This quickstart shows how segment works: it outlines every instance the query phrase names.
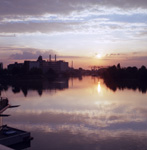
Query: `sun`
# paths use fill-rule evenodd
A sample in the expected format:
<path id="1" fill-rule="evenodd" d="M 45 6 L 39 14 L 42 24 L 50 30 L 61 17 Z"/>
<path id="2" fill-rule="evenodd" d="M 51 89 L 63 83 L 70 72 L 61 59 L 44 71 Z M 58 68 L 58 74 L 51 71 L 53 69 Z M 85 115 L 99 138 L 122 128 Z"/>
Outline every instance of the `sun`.
<path id="1" fill-rule="evenodd" d="M 102 57 L 102 55 L 100 54 L 98 54 L 97 53 L 96 58 L 101 59 Z"/>

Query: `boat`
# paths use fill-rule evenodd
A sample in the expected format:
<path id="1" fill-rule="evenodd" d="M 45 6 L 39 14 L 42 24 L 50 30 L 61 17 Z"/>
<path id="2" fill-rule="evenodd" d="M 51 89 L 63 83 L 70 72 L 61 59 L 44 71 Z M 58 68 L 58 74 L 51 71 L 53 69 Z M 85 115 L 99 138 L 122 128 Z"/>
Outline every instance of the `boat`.
<path id="1" fill-rule="evenodd" d="M 21 147 L 26 148 L 30 147 L 30 142 L 33 138 L 31 137 L 31 133 L 29 132 L 18 129 L 5 125 L 3 125 L 2 121 L 2 117 L 7 117 L 10 115 L 4 115 L 3 113 L 6 109 L 10 108 L 14 108 L 20 106 L 18 105 L 11 106 L 9 103 L 9 102 L 8 98 L 5 98 L 0 96 L 0 147 L 1 145 L 11 148 L 16 149 L 20 149 L 19 147 L 20 145 L 21 149 L 23 148 Z M 23 147 L 24 145 L 25 147 Z"/>

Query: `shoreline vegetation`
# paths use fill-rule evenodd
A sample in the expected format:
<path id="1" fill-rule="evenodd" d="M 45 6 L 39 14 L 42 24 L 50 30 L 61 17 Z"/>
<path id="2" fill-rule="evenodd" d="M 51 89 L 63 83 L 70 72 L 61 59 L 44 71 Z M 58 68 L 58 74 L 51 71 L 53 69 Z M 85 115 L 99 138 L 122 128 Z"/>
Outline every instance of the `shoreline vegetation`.
<path id="1" fill-rule="evenodd" d="M 103 68 L 96 70 L 85 70 L 81 68 L 77 69 L 69 69 L 69 71 L 63 73 L 57 74 L 54 70 L 50 69 L 46 74 L 43 73 L 41 69 L 35 68 L 31 69 L 28 73 L 22 68 L 14 68 L 14 69 L 10 71 L 7 69 L 1 69 L 0 72 L 0 85 L 4 87 L 5 88 L 0 89 L 0 91 L 5 90 L 7 90 L 8 86 L 12 86 L 15 94 L 16 91 L 16 93 L 20 91 L 19 89 L 21 89 L 24 91 L 24 95 L 27 95 L 25 91 L 26 90 L 33 89 L 38 91 L 39 95 L 43 94 L 42 93 L 44 83 L 48 84 L 47 89 L 60 89 L 61 85 L 57 84 L 58 83 L 60 83 L 60 81 L 64 81 L 66 84 L 61 89 L 68 88 L 68 80 L 71 78 L 79 78 L 79 80 L 82 80 L 82 76 L 86 76 L 87 75 L 97 77 L 99 77 L 103 79 L 106 86 L 115 92 L 118 89 L 122 90 L 127 88 L 128 89 L 138 90 L 143 93 L 147 93 L 147 69 L 144 65 L 140 68 L 134 67 L 121 68 L 120 64 L 116 65 L 118 66 L 111 66 L 107 68 Z M 56 84 L 52 83 L 56 82 Z"/>
<path id="2" fill-rule="evenodd" d="M 104 82 L 111 90 L 116 91 L 118 89 L 122 89 L 122 90 L 126 88 L 130 89 L 137 90 L 137 89 L 143 93 L 146 93 L 147 91 L 147 68 L 144 66 L 138 69 L 137 67 L 133 67 L 121 68 L 120 64 L 119 63 L 116 67 L 115 65 L 102 70 L 100 69 L 97 73 L 100 77 L 104 79 Z"/>

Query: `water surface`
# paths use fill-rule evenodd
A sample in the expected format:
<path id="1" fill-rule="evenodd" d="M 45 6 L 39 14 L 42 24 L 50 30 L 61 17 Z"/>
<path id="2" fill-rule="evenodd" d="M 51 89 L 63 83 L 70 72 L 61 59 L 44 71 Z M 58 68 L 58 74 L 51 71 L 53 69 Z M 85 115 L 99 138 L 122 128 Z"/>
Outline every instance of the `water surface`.
<path id="1" fill-rule="evenodd" d="M 3 119 L 3 123 L 16 128 L 31 132 L 32 137 L 35 139 L 31 141 L 31 146 L 28 150 L 41 150 L 39 149 L 48 150 L 98 150 L 147 150 L 147 94 L 143 93 L 138 90 L 125 89 L 121 90 L 117 89 L 115 92 L 107 87 L 104 83 L 102 79 L 91 77 L 84 77 L 80 79 L 65 79 L 56 81 L 52 83 L 45 82 L 38 88 L 23 89 L 16 90 L 16 87 L 9 87 L 5 94 L 9 99 L 10 104 L 15 105 L 20 105 L 20 107 L 12 109 L 8 109 L 6 113 L 12 116 Z"/>

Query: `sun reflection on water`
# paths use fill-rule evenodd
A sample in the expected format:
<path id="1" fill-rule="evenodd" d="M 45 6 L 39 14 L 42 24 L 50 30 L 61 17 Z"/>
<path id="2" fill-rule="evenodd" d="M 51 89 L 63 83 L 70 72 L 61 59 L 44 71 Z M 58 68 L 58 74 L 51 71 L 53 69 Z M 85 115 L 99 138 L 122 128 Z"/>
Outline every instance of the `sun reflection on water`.
<path id="1" fill-rule="evenodd" d="M 101 83 L 99 81 L 98 83 L 97 90 L 99 94 L 101 91 Z"/>

